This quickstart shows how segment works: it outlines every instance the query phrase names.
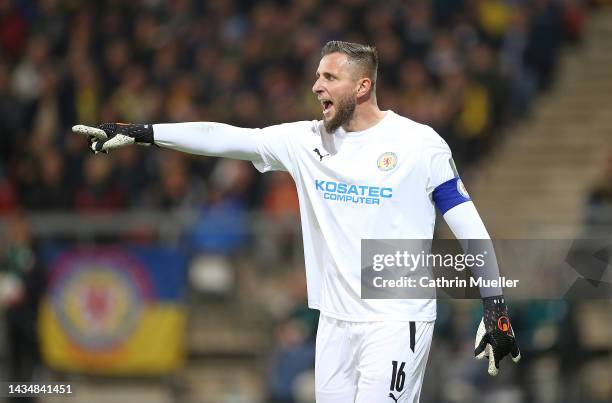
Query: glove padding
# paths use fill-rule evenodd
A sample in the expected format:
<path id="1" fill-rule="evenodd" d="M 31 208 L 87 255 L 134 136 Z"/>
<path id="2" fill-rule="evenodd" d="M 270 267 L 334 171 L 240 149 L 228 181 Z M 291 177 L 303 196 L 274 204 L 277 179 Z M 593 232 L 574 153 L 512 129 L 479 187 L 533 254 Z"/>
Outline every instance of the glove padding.
<path id="1" fill-rule="evenodd" d="M 521 355 L 510 322 L 506 305 L 503 296 L 483 298 L 484 314 L 478 329 L 475 342 L 475 349 L 474 353 L 477 359 L 482 359 L 486 357 L 489 359 L 488 372 L 491 376 L 496 376 L 499 369 L 499 363 L 506 355 L 510 354 L 514 362 L 519 362 Z"/>
<path id="2" fill-rule="evenodd" d="M 96 154 L 100 152 L 108 153 L 110 150 L 134 144 L 141 145 L 150 145 L 154 143 L 153 136 L 153 129 L 152 125 L 115 123 L 104 123 L 97 127 L 93 127 L 82 125 L 73 126 L 72 131 L 75 133 L 84 135 L 88 137 L 90 150 Z"/>

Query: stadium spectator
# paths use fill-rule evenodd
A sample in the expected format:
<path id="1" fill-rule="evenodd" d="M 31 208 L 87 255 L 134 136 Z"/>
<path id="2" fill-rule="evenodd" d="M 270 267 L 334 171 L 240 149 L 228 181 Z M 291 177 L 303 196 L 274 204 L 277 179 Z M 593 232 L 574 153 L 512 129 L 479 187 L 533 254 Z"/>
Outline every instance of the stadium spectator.
<path id="1" fill-rule="evenodd" d="M 47 147 L 47 151 L 41 153 L 37 161 L 37 171 L 33 183 L 24 192 L 22 202 L 24 207 L 36 211 L 63 211 L 67 210 L 71 207 L 70 190 L 69 186 L 65 181 L 64 172 L 64 162 L 60 153 L 55 149 Z"/>
<path id="2" fill-rule="evenodd" d="M 20 56 L 27 38 L 28 28 L 28 24 L 22 10 L 16 5 L 16 1 L 10 0 L 2 0 L 0 3 L 0 51 L 15 60 Z"/>
<path id="3" fill-rule="evenodd" d="M 5 307 L 5 327 L 8 356 L 8 380 L 22 382 L 30 382 L 35 381 L 36 371 L 40 369 L 40 356 L 37 331 L 37 322 L 39 301 L 43 294 L 45 285 L 45 275 L 38 254 L 37 248 L 30 235 L 27 219 L 22 213 L 15 213 L 9 220 L 8 229 L 0 240 L 3 247 L 0 251 L 0 306 Z M 21 398 L 14 401 L 35 402 L 34 398 Z"/>
<path id="4" fill-rule="evenodd" d="M 270 395 L 268 402 L 273 403 L 297 403 L 296 392 L 296 381 L 300 375 L 306 373 L 313 368 L 315 357 L 315 338 L 318 319 L 318 311 L 308 309 L 307 302 L 305 278 L 301 271 L 289 271 L 282 277 L 280 287 L 282 291 L 282 296 L 285 300 L 274 330 L 274 348 L 270 355 L 268 386 Z"/>
<path id="5" fill-rule="evenodd" d="M 79 212 L 87 213 L 112 212 L 125 207 L 127 195 L 112 178 L 112 169 L 110 161 L 97 158 L 92 156 L 85 161 L 85 183 L 75 191 L 74 206 Z"/>
<path id="6" fill-rule="evenodd" d="M 591 236 L 598 234 L 603 235 L 608 234 L 612 225 L 612 154 L 611 152 L 606 160 L 606 164 L 599 183 L 594 187 L 588 196 L 586 206 L 585 222 L 587 233 L 592 232 Z"/>

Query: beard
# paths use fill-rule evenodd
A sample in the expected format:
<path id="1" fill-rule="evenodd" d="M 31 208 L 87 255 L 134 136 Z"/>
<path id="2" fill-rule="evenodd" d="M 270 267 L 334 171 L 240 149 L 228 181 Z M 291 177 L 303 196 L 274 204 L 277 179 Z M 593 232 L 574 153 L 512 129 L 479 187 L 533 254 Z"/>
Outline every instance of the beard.
<path id="1" fill-rule="evenodd" d="M 324 119 L 324 126 L 328 133 L 332 133 L 336 131 L 339 127 L 343 126 L 349 122 L 352 118 L 356 107 L 356 100 L 353 95 L 349 95 L 343 98 L 342 98 L 336 103 L 333 104 L 336 109 L 336 113 L 331 119 L 327 120 Z"/>

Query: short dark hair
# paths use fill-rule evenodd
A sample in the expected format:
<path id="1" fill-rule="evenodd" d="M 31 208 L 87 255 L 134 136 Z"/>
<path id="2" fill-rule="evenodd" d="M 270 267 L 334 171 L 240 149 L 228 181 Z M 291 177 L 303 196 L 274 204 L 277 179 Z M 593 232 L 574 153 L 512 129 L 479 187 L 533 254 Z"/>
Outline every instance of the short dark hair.
<path id="1" fill-rule="evenodd" d="M 341 53 L 347 55 L 349 60 L 359 65 L 359 66 L 372 82 L 372 89 L 375 90 L 378 66 L 378 53 L 375 46 L 361 44 L 341 41 L 329 41 L 323 46 L 321 53 L 321 57 L 334 53 Z"/>

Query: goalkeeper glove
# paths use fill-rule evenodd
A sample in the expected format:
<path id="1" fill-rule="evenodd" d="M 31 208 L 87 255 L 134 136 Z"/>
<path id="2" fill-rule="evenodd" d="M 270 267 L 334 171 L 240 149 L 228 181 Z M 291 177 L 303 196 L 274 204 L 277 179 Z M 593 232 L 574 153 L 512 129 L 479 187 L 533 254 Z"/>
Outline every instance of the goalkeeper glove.
<path id="1" fill-rule="evenodd" d="M 81 125 L 73 126 L 72 131 L 78 134 L 82 134 L 88 137 L 90 150 L 96 154 L 100 152 L 106 153 L 110 150 L 133 144 L 144 145 L 149 145 L 154 144 L 153 133 L 153 126 L 149 124 L 105 123 L 96 127 Z"/>
<path id="2" fill-rule="evenodd" d="M 475 349 L 474 353 L 477 359 L 481 359 L 486 357 L 489 359 L 488 372 L 492 377 L 498 374 L 499 363 L 506 355 L 510 354 L 514 362 L 518 362 L 521 356 L 508 315 L 508 310 L 503 296 L 494 296 L 492 297 L 483 298 L 483 316 L 478 329 L 475 342 Z"/>

